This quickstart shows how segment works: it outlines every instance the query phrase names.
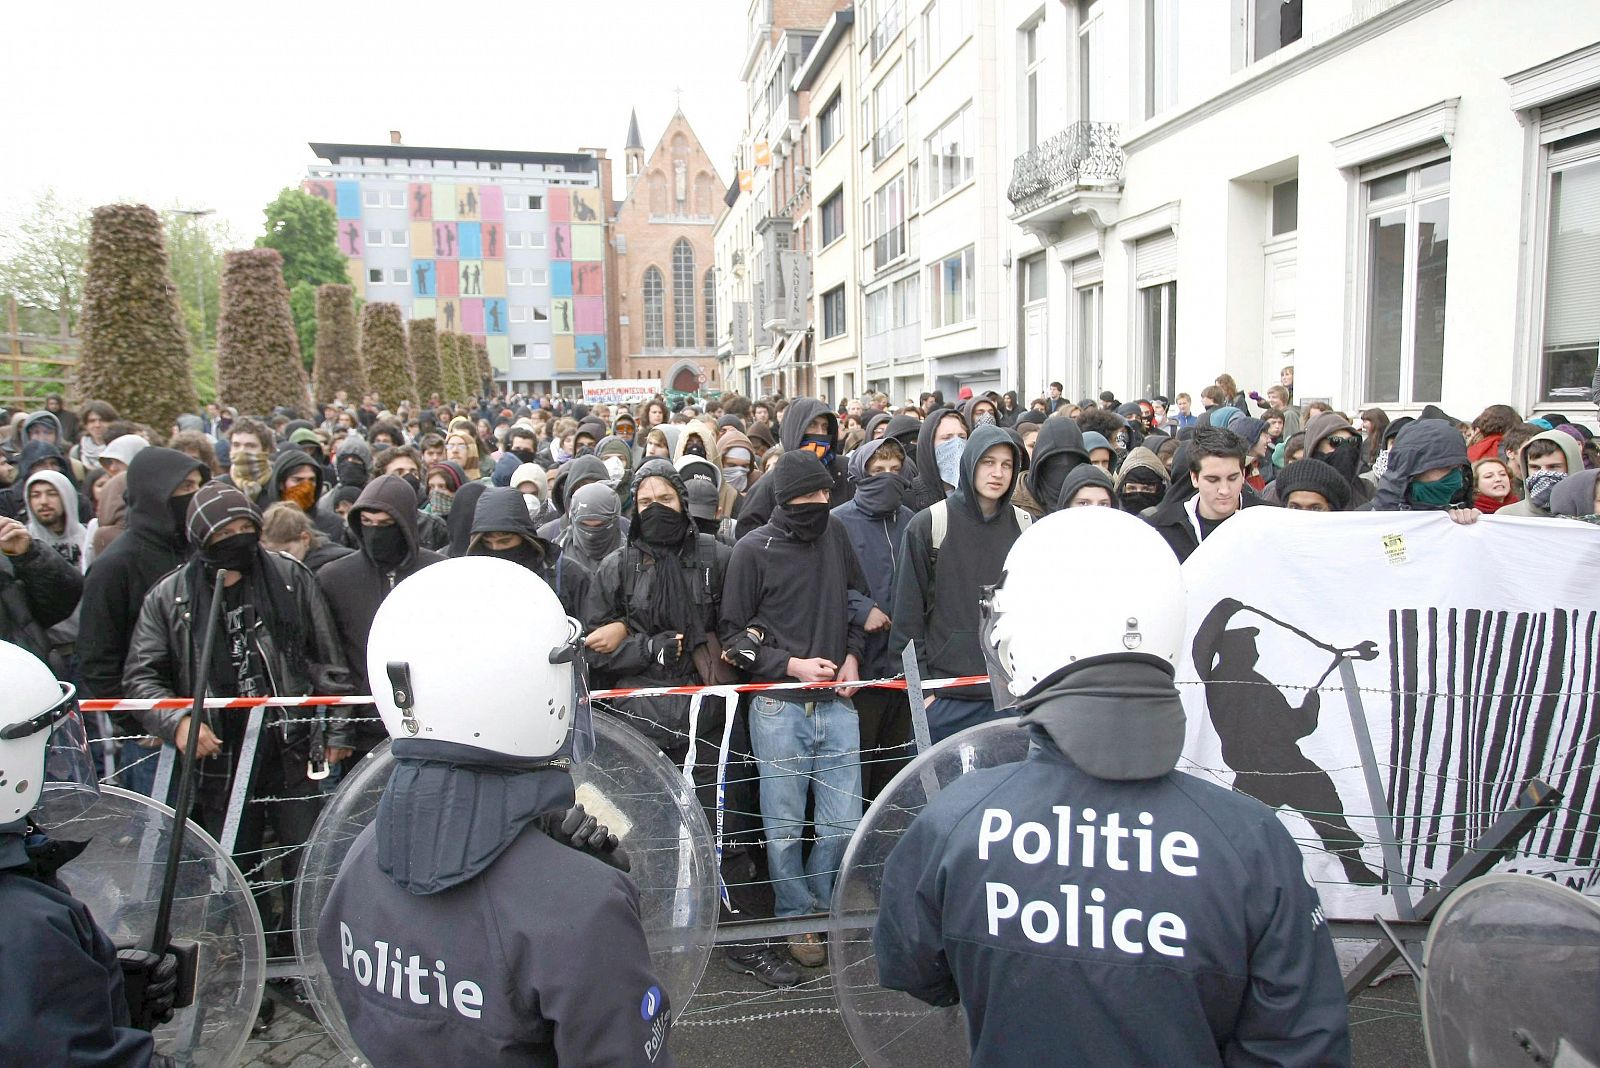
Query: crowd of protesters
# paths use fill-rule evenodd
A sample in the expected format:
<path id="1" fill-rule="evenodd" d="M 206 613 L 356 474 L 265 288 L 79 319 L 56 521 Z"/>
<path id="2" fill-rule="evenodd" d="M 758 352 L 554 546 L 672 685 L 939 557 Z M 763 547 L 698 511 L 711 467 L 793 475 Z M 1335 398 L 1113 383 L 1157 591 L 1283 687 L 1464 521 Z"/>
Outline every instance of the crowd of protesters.
<path id="1" fill-rule="evenodd" d="M 1060 508 L 1108 506 L 1143 515 L 1182 560 L 1240 508 L 1439 511 L 1464 524 L 1490 513 L 1600 522 L 1600 444 L 1586 425 L 1560 414 L 1528 419 L 1499 404 L 1464 422 L 1431 405 L 1414 417 L 1295 403 L 1292 367 L 1264 393 L 1244 393 L 1227 374 L 1193 396 L 1070 401 L 1058 385 L 1025 405 L 1017 393 L 925 393 L 897 408 L 880 392 L 842 402 L 726 394 L 687 404 L 656 398 L 635 407 L 516 395 L 420 405 L 341 396 L 315 410 L 242 413 L 214 406 L 159 429 L 128 422 L 102 401 L 14 414 L 0 453 L 0 636 L 37 654 L 89 698 L 189 697 L 201 673 L 214 697 L 370 693 L 365 644 L 380 602 L 404 578 L 449 556 L 500 556 L 538 573 L 582 626 L 592 687 L 716 684 L 745 680 L 779 684 L 741 706 L 732 728 L 723 871 L 741 914 L 792 916 L 826 910 L 845 845 L 868 803 L 907 760 L 913 724 L 904 690 L 848 684 L 896 677 L 909 646 L 924 680 L 983 675 L 979 591 L 1000 581 L 1007 550 L 1033 520 Z M 374 713 L 268 711 L 247 789 L 276 803 L 247 806 L 234 844 L 271 925 L 288 928 L 285 884 L 327 791 L 387 735 Z M 681 765 L 697 738 L 695 780 L 712 810 L 724 712 L 710 701 L 693 723 L 687 696 L 618 701 L 612 708 Z M 105 716 L 98 721 L 107 773 L 148 794 L 161 743 L 186 744 L 187 711 Z M 210 712 L 198 731 L 198 820 L 220 834 L 248 719 Z M 728 964 L 771 985 L 793 985 L 826 959 L 820 935 L 730 948 Z M 934 741 L 997 715 L 987 686 L 940 688 L 924 710 Z M 417 620 L 418 627 L 481 627 L 485 656 L 515 655 L 518 605 L 463 605 L 460 618 Z M 209 665 L 197 663 L 218 573 L 223 574 L 221 630 Z M 782 689 L 821 681 L 846 684 L 831 690 Z"/>

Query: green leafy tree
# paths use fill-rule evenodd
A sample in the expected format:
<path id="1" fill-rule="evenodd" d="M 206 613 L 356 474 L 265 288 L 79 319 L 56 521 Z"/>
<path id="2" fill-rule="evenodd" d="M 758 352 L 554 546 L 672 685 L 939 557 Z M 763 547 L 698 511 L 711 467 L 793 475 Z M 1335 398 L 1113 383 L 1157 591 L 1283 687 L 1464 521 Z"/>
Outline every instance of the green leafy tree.
<path id="1" fill-rule="evenodd" d="M 282 270 L 282 256 L 272 248 L 259 248 L 229 252 L 225 257 L 219 321 L 217 374 L 219 395 L 224 403 L 237 407 L 242 414 L 265 415 L 280 405 L 306 411 L 309 399 L 306 379 Z"/>
<path id="2" fill-rule="evenodd" d="M 408 325 L 409 349 L 416 378 L 417 399 L 426 406 L 434 393 L 444 397 L 444 379 L 437 328 L 434 319 L 411 319 Z"/>
<path id="3" fill-rule="evenodd" d="M 8 294 L 16 298 L 23 331 L 65 336 L 76 331 L 82 303 L 90 233 L 90 217 L 79 207 L 64 203 L 51 191 L 46 191 L 25 211 L 0 228 L 0 299 Z"/>
<path id="4" fill-rule="evenodd" d="M 321 199 L 297 189 L 284 188 L 264 210 L 266 224 L 264 234 L 256 240 L 257 247 L 273 248 L 282 255 L 284 280 L 291 293 L 291 308 L 302 353 L 308 361 L 314 351 L 316 321 L 316 287 L 323 284 L 348 284 L 349 280 L 345 257 L 338 247 L 338 222 L 333 206 Z"/>
<path id="5" fill-rule="evenodd" d="M 332 401 L 341 390 L 353 401 L 358 401 L 365 390 L 365 377 L 358 354 L 355 311 L 352 286 L 326 283 L 316 289 L 317 327 L 315 344 L 314 395 L 319 404 Z"/>
<path id="6" fill-rule="evenodd" d="M 389 302 L 372 302 L 362 307 L 360 355 L 368 389 L 378 394 L 381 406 L 392 410 L 403 401 L 416 399 L 414 375 L 407 347 L 402 314 L 399 305 Z"/>
<path id="7" fill-rule="evenodd" d="M 79 398 L 107 400 L 125 417 L 165 431 L 175 424 L 177 416 L 198 408 L 186 334 L 175 286 L 171 278 L 160 217 L 145 205 L 111 205 L 95 209 L 92 218 L 80 325 L 81 359 L 77 369 L 76 393 Z"/>
<path id="8" fill-rule="evenodd" d="M 171 271 L 181 299 L 191 343 L 197 351 L 214 347 L 220 310 L 220 288 L 224 257 L 228 249 L 238 248 L 240 243 L 227 225 L 209 216 L 197 215 L 180 208 L 172 208 L 163 212 Z"/>

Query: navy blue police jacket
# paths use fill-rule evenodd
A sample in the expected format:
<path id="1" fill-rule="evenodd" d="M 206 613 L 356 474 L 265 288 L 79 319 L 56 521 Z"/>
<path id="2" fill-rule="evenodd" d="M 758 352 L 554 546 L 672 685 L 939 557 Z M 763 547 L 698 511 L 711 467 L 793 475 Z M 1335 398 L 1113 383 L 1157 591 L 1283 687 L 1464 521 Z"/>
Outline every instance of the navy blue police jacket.
<path id="1" fill-rule="evenodd" d="M 942 789 L 895 846 L 885 867 L 874 943 L 881 983 L 937 1006 L 960 1004 L 967 1018 L 973 1065 L 1323 1066 L 1349 1064 L 1348 1016 L 1338 966 L 1318 897 L 1304 876 L 1301 853 L 1273 812 L 1256 800 L 1177 771 L 1151 780 L 1113 781 L 1092 778 L 1039 733 L 1024 762 L 971 772 Z"/>

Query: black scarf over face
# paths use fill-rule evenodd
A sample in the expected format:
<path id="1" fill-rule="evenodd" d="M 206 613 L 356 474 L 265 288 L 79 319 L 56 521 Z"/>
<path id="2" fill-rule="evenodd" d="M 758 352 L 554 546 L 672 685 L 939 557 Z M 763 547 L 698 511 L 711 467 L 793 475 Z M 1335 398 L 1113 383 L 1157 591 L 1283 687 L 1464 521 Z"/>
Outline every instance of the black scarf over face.
<path id="1" fill-rule="evenodd" d="M 300 608 L 292 593 L 279 580 L 269 552 L 257 546 L 255 564 L 240 580 L 247 587 L 243 602 L 252 605 L 257 616 L 272 633 L 275 644 L 295 676 L 310 679 L 305 653 L 306 629 Z M 205 634 L 217 571 L 196 556 L 186 564 L 186 576 L 194 606 L 193 625 L 191 629 L 192 660 L 198 662 L 203 652 Z M 212 685 L 221 680 L 234 681 L 234 670 L 226 639 L 220 634 L 214 642 L 209 675 Z"/>

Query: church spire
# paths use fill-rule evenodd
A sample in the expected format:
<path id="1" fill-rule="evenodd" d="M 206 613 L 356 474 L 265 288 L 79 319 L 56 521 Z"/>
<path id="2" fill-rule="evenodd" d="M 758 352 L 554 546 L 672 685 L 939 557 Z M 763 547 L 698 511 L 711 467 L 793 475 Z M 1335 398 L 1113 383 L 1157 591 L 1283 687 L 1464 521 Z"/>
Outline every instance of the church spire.
<path id="1" fill-rule="evenodd" d="M 625 149 L 630 150 L 637 149 L 642 151 L 644 147 L 641 138 L 636 109 L 631 112 Z"/>
<path id="2" fill-rule="evenodd" d="M 645 157 L 645 152 L 640 133 L 636 109 L 631 112 L 624 154 L 625 175 L 627 195 L 631 195 L 636 182 L 642 170 Z"/>

